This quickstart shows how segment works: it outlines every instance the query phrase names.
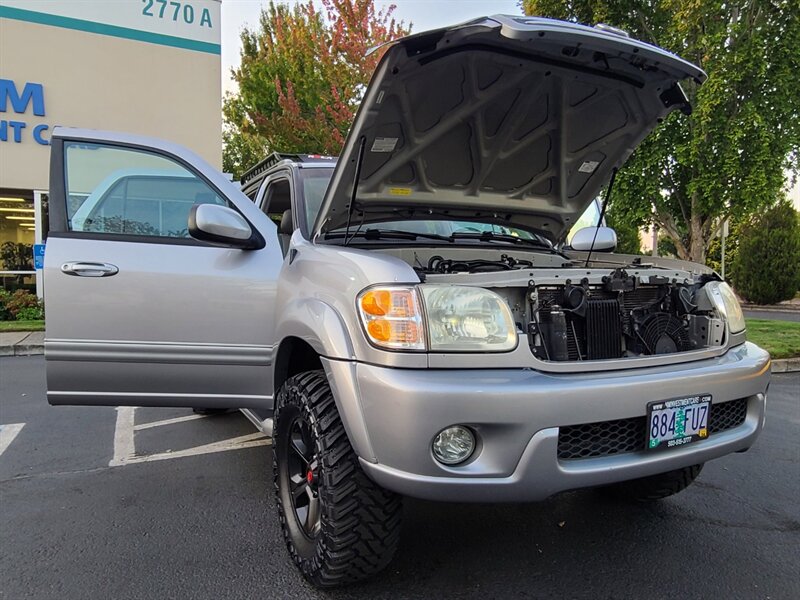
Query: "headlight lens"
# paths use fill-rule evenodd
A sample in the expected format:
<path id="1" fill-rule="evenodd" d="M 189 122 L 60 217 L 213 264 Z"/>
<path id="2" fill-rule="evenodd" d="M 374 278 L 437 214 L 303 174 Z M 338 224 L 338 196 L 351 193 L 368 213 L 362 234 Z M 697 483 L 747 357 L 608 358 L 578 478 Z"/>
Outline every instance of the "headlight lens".
<path id="1" fill-rule="evenodd" d="M 500 352 L 514 349 L 517 344 L 517 334 L 511 311 L 505 301 L 495 293 L 482 288 L 459 286 L 423 285 L 418 287 L 422 293 L 426 311 L 430 351 L 481 352 Z"/>
<path id="2" fill-rule="evenodd" d="M 726 319 L 730 333 L 737 333 L 745 330 L 745 322 L 741 307 L 732 290 L 727 283 L 715 281 L 706 284 L 705 289 L 710 299 L 717 309 Z"/>
<path id="3" fill-rule="evenodd" d="M 364 291 L 358 296 L 357 303 L 361 320 L 368 338 L 376 346 L 397 350 L 425 350 L 425 340 L 422 317 L 417 291 L 414 287 L 391 287 L 372 288 Z"/>

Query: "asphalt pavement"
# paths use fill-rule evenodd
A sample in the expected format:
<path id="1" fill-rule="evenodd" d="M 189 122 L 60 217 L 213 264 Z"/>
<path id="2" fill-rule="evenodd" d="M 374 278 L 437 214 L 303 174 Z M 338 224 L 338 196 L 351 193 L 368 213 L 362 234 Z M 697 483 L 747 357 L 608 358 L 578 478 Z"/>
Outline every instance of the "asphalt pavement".
<path id="1" fill-rule="evenodd" d="M 51 407 L 46 404 L 43 357 L 0 358 L 0 548 L 0 599 L 125 599 L 326 598 L 330 599 L 433 598 L 711 598 L 796 599 L 800 595 L 800 373 L 775 375 L 770 389 L 766 430 L 751 451 L 709 462 L 694 485 L 681 494 L 652 505 L 616 503 L 591 490 L 566 493 L 541 503 L 520 505 L 441 504 L 406 499 L 403 536 L 399 552 L 387 571 L 372 581 L 343 590 L 320 592 L 305 583 L 288 559 L 278 525 L 272 488 L 269 445 L 238 412 L 198 419 L 187 409 L 138 409 L 130 414 L 131 460 L 108 466 L 120 453 L 119 412 L 113 408 Z"/>

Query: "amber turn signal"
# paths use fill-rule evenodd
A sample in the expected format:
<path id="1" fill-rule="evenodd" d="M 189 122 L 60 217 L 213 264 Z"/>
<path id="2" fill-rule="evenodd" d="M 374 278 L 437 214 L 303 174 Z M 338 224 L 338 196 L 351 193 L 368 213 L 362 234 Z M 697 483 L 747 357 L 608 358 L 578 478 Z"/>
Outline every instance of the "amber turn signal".
<path id="1" fill-rule="evenodd" d="M 416 350 L 425 350 L 425 342 L 420 305 L 416 289 L 412 287 L 382 287 L 367 289 L 359 295 L 358 302 L 359 313 L 368 338 L 373 345 L 389 349 Z"/>

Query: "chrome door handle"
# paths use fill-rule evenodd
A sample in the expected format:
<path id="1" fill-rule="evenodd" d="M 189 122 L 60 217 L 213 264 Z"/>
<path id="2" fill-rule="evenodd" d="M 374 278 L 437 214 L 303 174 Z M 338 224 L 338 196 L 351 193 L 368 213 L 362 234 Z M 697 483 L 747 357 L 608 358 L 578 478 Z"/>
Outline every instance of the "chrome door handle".
<path id="1" fill-rule="evenodd" d="M 119 269 L 114 265 L 106 263 L 80 262 L 70 262 L 62 264 L 61 269 L 62 273 L 75 276 L 92 277 L 105 277 L 112 276 L 118 273 Z"/>

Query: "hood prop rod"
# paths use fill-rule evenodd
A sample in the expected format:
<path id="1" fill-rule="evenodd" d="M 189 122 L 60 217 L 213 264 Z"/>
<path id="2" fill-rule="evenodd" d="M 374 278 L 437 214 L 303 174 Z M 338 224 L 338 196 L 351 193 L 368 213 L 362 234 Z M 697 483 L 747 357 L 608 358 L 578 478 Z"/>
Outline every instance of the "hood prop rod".
<path id="1" fill-rule="evenodd" d="M 359 150 L 355 167 L 355 172 L 353 182 L 353 188 L 348 209 L 348 215 L 343 245 L 347 246 L 357 234 L 361 227 L 361 224 L 349 239 L 348 236 L 351 224 L 351 220 L 357 195 L 357 188 L 362 166 L 366 139 L 363 136 L 360 141 Z M 361 223 L 363 225 L 363 217 Z"/>
<path id="2" fill-rule="evenodd" d="M 614 167 L 602 205 L 597 225 L 595 229 L 593 240 L 589 250 L 584 268 L 588 268 L 591 257 L 599 228 L 602 224 L 605 215 L 609 200 L 614 184 L 618 169 Z"/>

